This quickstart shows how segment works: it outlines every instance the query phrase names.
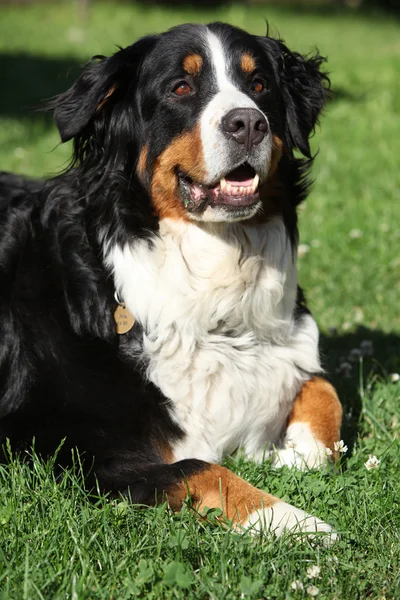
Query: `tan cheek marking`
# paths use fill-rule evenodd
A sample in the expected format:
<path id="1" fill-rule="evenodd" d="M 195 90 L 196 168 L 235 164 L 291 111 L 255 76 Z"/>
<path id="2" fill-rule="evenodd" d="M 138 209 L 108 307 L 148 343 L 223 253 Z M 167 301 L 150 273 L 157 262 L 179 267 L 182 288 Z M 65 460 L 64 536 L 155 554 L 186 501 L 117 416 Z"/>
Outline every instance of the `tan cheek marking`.
<path id="1" fill-rule="evenodd" d="M 241 60 L 241 65 L 240 63 L 241 68 L 244 73 L 251 73 L 255 70 L 256 66 L 254 58 L 248 53 L 246 53 L 242 55 Z"/>
<path id="2" fill-rule="evenodd" d="M 99 104 L 96 109 L 96 112 L 99 112 L 104 106 L 107 102 L 108 100 L 115 91 L 117 87 L 114 83 L 108 91 L 103 99 Z"/>
<path id="3" fill-rule="evenodd" d="M 293 408 L 288 421 L 288 425 L 297 422 L 303 422 L 308 424 L 312 433 L 316 439 L 320 441 L 327 447 L 331 449 L 337 458 L 337 454 L 334 451 L 334 442 L 340 440 L 340 430 L 342 419 L 342 407 L 335 390 L 331 384 L 322 378 L 314 377 L 305 383 L 295 400 Z"/>
<path id="4" fill-rule="evenodd" d="M 178 495 L 182 502 L 186 496 L 190 495 L 194 508 L 199 511 L 209 508 L 220 508 L 228 519 L 232 521 L 234 525 L 238 525 L 246 521 L 249 515 L 256 510 L 269 507 L 279 500 L 273 496 L 256 488 L 227 469 L 218 465 L 210 465 L 210 467 L 199 473 L 191 476 L 176 488 L 172 499 L 169 493 L 168 498 L 171 507 L 178 505 Z"/>
<path id="5" fill-rule="evenodd" d="M 193 54 L 185 57 L 183 64 L 184 70 L 189 74 L 194 75 L 198 75 L 201 70 L 203 65 L 203 61 L 202 57 L 198 54 Z"/>
<path id="6" fill-rule="evenodd" d="M 177 168 L 188 174 L 194 181 L 203 181 L 206 173 L 201 140 L 200 127 L 196 125 L 195 129 L 176 138 L 158 157 L 155 164 L 151 186 L 152 199 L 156 214 L 161 218 L 183 219 L 188 220 L 187 212 L 180 197 L 176 172 Z"/>

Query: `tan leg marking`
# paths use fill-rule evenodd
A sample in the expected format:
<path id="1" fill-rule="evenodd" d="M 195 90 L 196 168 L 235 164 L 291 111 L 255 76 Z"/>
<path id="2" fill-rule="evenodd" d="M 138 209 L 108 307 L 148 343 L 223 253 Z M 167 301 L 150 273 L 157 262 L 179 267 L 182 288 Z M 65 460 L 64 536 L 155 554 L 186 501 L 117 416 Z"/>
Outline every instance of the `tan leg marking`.
<path id="1" fill-rule="evenodd" d="M 324 379 L 319 377 L 314 377 L 305 383 L 295 400 L 293 408 L 288 421 L 288 426 L 296 422 L 307 423 L 314 437 L 334 452 L 334 442 L 340 440 L 340 431 L 342 419 L 342 407 L 335 390 L 331 384 Z"/>
<path id="2" fill-rule="evenodd" d="M 277 498 L 263 491 L 256 488 L 227 469 L 218 465 L 211 465 L 210 468 L 198 474 L 191 476 L 187 483 L 188 488 L 183 484 L 191 492 L 190 494 L 197 510 L 201 511 L 205 508 L 220 508 L 228 519 L 232 520 L 234 525 L 243 523 L 251 513 L 258 509 L 271 507 L 274 503 L 279 502 Z"/>
<path id="3" fill-rule="evenodd" d="M 266 532 L 270 531 L 279 536 L 286 530 L 298 533 L 305 533 L 315 537 L 316 533 L 327 534 L 325 543 L 331 543 L 335 541 L 336 535 L 330 526 L 319 519 L 263 491 L 256 488 L 225 468 L 218 465 L 212 464 L 201 472 L 193 474 L 180 484 L 176 485 L 167 495 L 170 506 L 176 511 L 180 510 L 183 501 L 189 495 L 196 510 L 201 511 L 206 508 L 220 508 L 226 516 L 239 531 L 249 529 L 254 533 Z"/>
<path id="4" fill-rule="evenodd" d="M 328 459 L 328 448 L 333 459 L 337 459 L 337 453 L 334 449 L 334 442 L 339 439 L 342 414 L 342 409 L 334 388 L 324 379 L 315 377 L 305 383 L 296 398 L 288 421 L 282 448 L 275 450 L 273 457 L 274 465 L 280 467 L 284 466 L 295 467 L 300 469 L 317 468 L 325 464 Z"/>

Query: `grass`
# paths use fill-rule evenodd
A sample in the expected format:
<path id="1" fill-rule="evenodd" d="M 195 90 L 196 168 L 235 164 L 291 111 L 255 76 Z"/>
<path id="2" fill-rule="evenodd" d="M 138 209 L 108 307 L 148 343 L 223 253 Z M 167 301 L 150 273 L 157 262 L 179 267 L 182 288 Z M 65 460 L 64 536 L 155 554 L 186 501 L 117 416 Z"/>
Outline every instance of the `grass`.
<path id="1" fill-rule="evenodd" d="M 164 29 L 179 22 L 223 19 L 262 35 L 265 15 L 291 46 L 304 52 L 317 45 L 328 58 L 332 81 L 337 92 L 312 143 L 319 152 L 314 171 L 316 185 L 300 216 L 300 231 L 304 254 L 300 260 L 300 281 L 307 291 L 310 306 L 322 330 L 322 350 L 329 374 L 339 390 L 346 409 L 343 437 L 350 448 L 339 468 L 305 473 L 228 459 L 232 469 L 254 483 L 328 520 L 342 533 L 339 541 L 331 550 L 289 537 L 276 541 L 228 532 L 211 514 L 208 522 L 198 520 L 189 508 L 175 516 L 164 506 L 146 510 L 103 498 L 88 499 L 78 474 L 67 471 L 56 483 L 50 465 L 33 458 L 33 469 L 18 461 L 0 469 L 0 599 L 195 598 L 229 599 L 244 598 L 310 598 L 305 588 L 314 583 L 319 589 L 318 599 L 396 599 L 400 597 L 400 539 L 399 418 L 400 384 L 392 383 L 390 373 L 400 372 L 399 254 L 400 236 L 400 172 L 397 165 L 400 152 L 400 62 L 399 23 L 382 17 L 340 13 L 294 12 L 269 8 L 236 6 L 201 11 L 109 3 L 95 3 L 90 22 L 80 26 L 70 4 L 0 7 L 0 168 L 36 175 L 57 172 L 69 158 L 70 146 L 58 146 L 57 134 L 49 118 L 28 108 L 69 86 L 80 65 L 94 54 L 112 52 L 116 44 L 127 45 L 140 35 Z M 371 452 L 381 459 L 380 468 L 368 472 L 364 464 Z M 320 578 L 309 581 L 305 570 L 312 565 L 320 566 Z M 294 579 L 304 582 L 304 591 L 291 589 Z"/>

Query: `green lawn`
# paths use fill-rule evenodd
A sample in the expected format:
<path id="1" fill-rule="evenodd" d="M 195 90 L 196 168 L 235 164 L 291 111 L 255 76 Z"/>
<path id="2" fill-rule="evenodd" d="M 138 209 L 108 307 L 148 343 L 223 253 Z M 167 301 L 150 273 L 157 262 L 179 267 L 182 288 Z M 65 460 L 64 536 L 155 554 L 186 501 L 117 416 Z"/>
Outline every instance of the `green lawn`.
<path id="1" fill-rule="evenodd" d="M 0 470 L 0 599 L 182 598 L 234 599 L 239 598 L 307 598 L 310 584 L 319 588 L 318 599 L 400 599 L 400 383 L 391 382 L 391 374 L 400 372 L 400 167 L 400 23 L 375 15 L 310 13 L 242 6 L 205 11 L 138 8 L 137 4 L 97 3 L 87 27 L 80 27 L 70 5 L 0 7 L 0 168 L 36 175 L 58 172 L 69 158 L 70 146 L 58 146 L 57 134 L 47 116 L 28 110 L 68 86 L 79 68 L 91 55 L 112 52 L 116 45 L 127 45 L 139 36 L 186 21 L 226 20 L 262 35 L 265 29 L 265 16 L 291 47 L 305 52 L 317 45 L 327 57 L 335 94 L 312 144 L 319 152 L 314 171 L 317 183 L 301 214 L 300 232 L 304 255 L 300 258 L 300 279 L 322 332 L 322 350 L 328 372 L 340 392 L 345 408 L 344 439 L 349 448 L 340 468 L 304 473 L 229 460 L 230 467 L 253 483 L 327 519 L 341 532 L 340 540 L 332 549 L 297 542 L 289 537 L 279 541 L 236 535 L 212 520 L 200 522 L 187 507 L 180 516 L 171 514 L 165 506 L 144 510 L 122 502 L 90 501 L 82 490 L 79 478 L 68 471 L 56 485 L 50 467 L 35 460 L 33 471 L 18 462 Z M 370 453 L 381 459 L 380 468 L 368 471 L 364 465 Z M 321 568 L 318 579 L 307 579 L 306 570 L 315 564 Z M 291 584 L 298 579 L 305 589 L 294 591 Z"/>

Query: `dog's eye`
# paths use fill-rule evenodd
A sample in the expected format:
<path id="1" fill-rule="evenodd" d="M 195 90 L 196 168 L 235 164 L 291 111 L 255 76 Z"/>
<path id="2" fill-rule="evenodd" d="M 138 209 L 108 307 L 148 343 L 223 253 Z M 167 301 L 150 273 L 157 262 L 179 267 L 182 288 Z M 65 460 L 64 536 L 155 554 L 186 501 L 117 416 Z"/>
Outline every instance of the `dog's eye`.
<path id="1" fill-rule="evenodd" d="M 188 95 L 192 90 L 192 89 L 189 84 L 185 81 L 181 81 L 175 86 L 174 90 L 173 90 L 176 95 L 181 96 Z"/>
<path id="2" fill-rule="evenodd" d="M 257 78 L 253 80 L 251 86 L 251 90 L 256 93 L 260 93 L 264 90 L 265 86 L 263 81 L 260 79 Z"/>

